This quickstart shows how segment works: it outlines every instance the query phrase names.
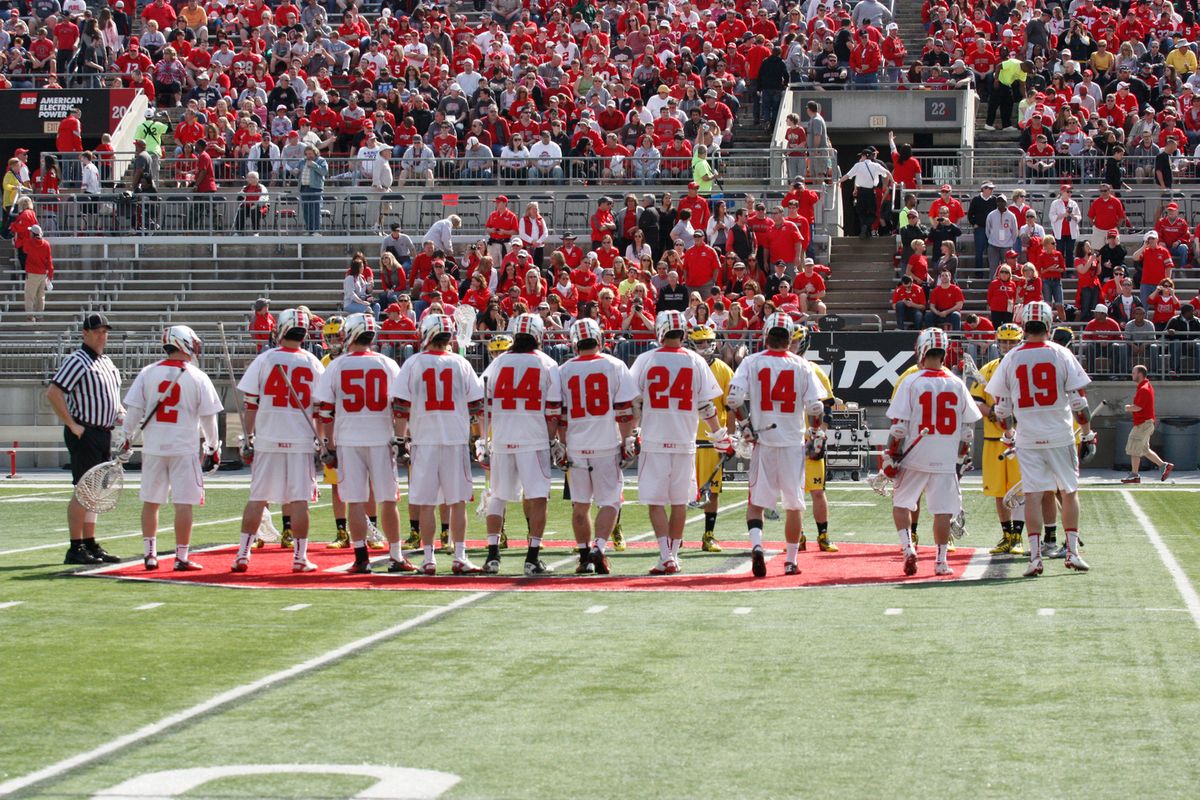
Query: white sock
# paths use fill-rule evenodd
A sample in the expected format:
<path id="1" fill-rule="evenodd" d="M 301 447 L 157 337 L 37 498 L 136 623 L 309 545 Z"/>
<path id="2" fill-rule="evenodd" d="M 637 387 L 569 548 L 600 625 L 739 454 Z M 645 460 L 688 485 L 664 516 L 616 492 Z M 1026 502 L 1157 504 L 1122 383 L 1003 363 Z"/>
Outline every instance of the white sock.
<path id="1" fill-rule="evenodd" d="M 363 539 L 352 539 L 351 542 L 352 548 L 356 549 L 368 546 L 364 537 Z"/>
<path id="2" fill-rule="evenodd" d="M 423 554 L 425 562 L 435 562 L 435 545 L 429 545 L 427 546 L 423 546 Z"/>
<path id="3" fill-rule="evenodd" d="M 1078 556 L 1078 544 L 1079 536 L 1077 531 L 1067 531 L 1067 542 L 1068 552 L 1072 555 Z"/>
<path id="4" fill-rule="evenodd" d="M 458 561 L 467 561 L 466 546 L 465 541 L 457 541 L 453 543 L 454 549 L 454 558 Z"/>
<path id="5" fill-rule="evenodd" d="M 488 546 L 498 546 L 500 542 L 500 534 L 490 534 L 490 532 L 487 536 L 487 542 Z"/>
<path id="6" fill-rule="evenodd" d="M 912 548 L 912 542 L 910 530 L 906 528 L 904 529 L 897 529 L 897 532 L 901 548 L 906 552 Z"/>
<path id="7" fill-rule="evenodd" d="M 596 536 L 593 547 L 601 553 L 605 552 L 607 544 L 607 537 Z"/>
<path id="8" fill-rule="evenodd" d="M 404 557 L 402 550 L 402 544 L 398 541 L 394 543 L 389 543 L 389 555 L 392 560 L 397 561 L 402 561 Z"/>
<path id="9" fill-rule="evenodd" d="M 530 536 L 528 542 L 529 548 L 541 548 L 542 538 L 535 536 Z"/>
<path id="10" fill-rule="evenodd" d="M 143 537 L 144 549 L 144 557 L 156 556 L 156 537 Z"/>
<path id="11" fill-rule="evenodd" d="M 682 543 L 682 538 L 678 539 L 670 539 L 670 549 L 672 560 L 678 560 L 680 550 Z"/>
<path id="12" fill-rule="evenodd" d="M 190 547 L 189 545 L 176 545 L 175 552 L 175 556 L 178 561 L 187 561 Z"/>
<path id="13" fill-rule="evenodd" d="M 799 549 L 799 543 L 794 543 L 788 542 L 786 545 L 786 561 L 789 563 L 796 563 L 797 561 Z"/>
<path id="14" fill-rule="evenodd" d="M 752 550 L 762 546 L 762 538 L 763 530 L 759 527 L 757 527 L 748 529 L 748 532 L 750 543 Z"/>
<path id="15" fill-rule="evenodd" d="M 1028 547 L 1031 561 L 1036 562 L 1041 562 L 1041 543 L 1042 533 L 1037 533 L 1027 532 L 1028 542 Z"/>
<path id="16" fill-rule="evenodd" d="M 297 537 L 294 540 L 294 560 L 298 562 L 303 562 L 307 560 L 308 537 L 301 538 Z"/>
<path id="17" fill-rule="evenodd" d="M 947 563 L 947 558 L 948 544 L 937 544 L 937 550 L 936 561 L 940 563 Z"/>
<path id="18" fill-rule="evenodd" d="M 671 551 L 670 538 L 661 535 L 657 540 L 660 551 L 660 561 L 665 562 L 671 560 Z"/>
<path id="19" fill-rule="evenodd" d="M 238 559 L 249 558 L 251 549 L 256 536 L 254 533 L 241 532 L 239 538 L 239 544 L 237 554 Z"/>

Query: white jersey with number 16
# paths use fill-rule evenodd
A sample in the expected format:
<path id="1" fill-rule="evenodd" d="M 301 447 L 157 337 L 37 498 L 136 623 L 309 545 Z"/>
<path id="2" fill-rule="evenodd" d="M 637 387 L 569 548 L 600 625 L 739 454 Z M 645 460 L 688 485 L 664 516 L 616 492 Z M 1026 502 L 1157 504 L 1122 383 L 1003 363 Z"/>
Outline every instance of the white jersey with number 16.
<path id="1" fill-rule="evenodd" d="M 944 368 L 936 370 L 923 369 L 907 378 L 901 383 L 888 409 L 887 416 L 904 424 L 906 428 L 905 441 L 912 447 L 901 463 L 903 468 L 932 473 L 948 474 L 956 472 L 963 425 L 973 425 L 982 415 L 962 380 Z M 924 434 L 917 443 L 921 430 Z"/>

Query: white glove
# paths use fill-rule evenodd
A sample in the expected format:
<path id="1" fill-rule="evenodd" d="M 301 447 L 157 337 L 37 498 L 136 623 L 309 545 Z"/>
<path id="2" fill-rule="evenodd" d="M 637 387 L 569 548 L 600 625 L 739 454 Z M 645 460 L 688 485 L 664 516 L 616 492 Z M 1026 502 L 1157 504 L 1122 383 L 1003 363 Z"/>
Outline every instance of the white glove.
<path id="1" fill-rule="evenodd" d="M 1093 431 L 1089 431 L 1081 436 L 1079 451 L 1079 461 L 1086 462 L 1096 455 L 1097 447 L 1097 434 Z"/>
<path id="2" fill-rule="evenodd" d="M 640 451 L 640 429 L 635 429 L 633 433 L 625 438 L 622 443 L 621 461 L 620 465 L 622 469 L 627 469 L 632 467 L 636 464 Z"/>
<path id="3" fill-rule="evenodd" d="M 1005 429 L 1001 437 L 1000 442 L 1006 449 L 1010 449 L 1014 447 L 1015 443 L 1015 429 L 1010 428 Z"/>
<path id="4" fill-rule="evenodd" d="M 130 438 L 126 431 L 122 428 L 117 428 L 113 433 L 111 444 L 111 450 L 113 458 L 124 463 L 128 461 L 132 455 Z"/>
<path id="5" fill-rule="evenodd" d="M 45 290 L 48 294 L 54 290 L 53 282 L 48 280 L 45 284 Z"/>
<path id="6" fill-rule="evenodd" d="M 552 463 L 557 467 L 564 470 L 570 466 L 570 464 L 567 447 L 561 440 L 555 439 L 550 442 Z"/>
<path id="7" fill-rule="evenodd" d="M 732 455 L 734 451 L 736 443 L 732 436 L 731 437 L 724 426 L 708 433 L 708 437 L 712 442 L 714 450 L 724 455 Z"/>
<path id="8" fill-rule="evenodd" d="M 210 444 L 206 439 L 202 444 L 202 450 L 204 455 L 209 456 L 220 451 L 223 442 L 219 439 Z"/>
<path id="9" fill-rule="evenodd" d="M 815 461 L 819 461 L 823 459 L 825 455 L 827 439 L 827 435 L 825 429 L 818 429 L 811 432 L 811 437 L 808 448 L 808 458 Z"/>
<path id="10" fill-rule="evenodd" d="M 490 454 L 491 450 L 489 441 L 485 437 L 481 437 L 475 440 L 475 457 L 477 462 L 486 469 L 490 466 Z"/>
<path id="11" fill-rule="evenodd" d="M 410 461 L 410 457 L 407 438 L 397 437 L 391 439 L 390 445 L 394 452 L 397 464 L 402 465 L 407 465 Z"/>
<path id="12" fill-rule="evenodd" d="M 891 451 L 885 450 L 881 457 L 881 461 L 880 472 L 888 478 L 895 479 L 898 474 L 899 467 Z"/>

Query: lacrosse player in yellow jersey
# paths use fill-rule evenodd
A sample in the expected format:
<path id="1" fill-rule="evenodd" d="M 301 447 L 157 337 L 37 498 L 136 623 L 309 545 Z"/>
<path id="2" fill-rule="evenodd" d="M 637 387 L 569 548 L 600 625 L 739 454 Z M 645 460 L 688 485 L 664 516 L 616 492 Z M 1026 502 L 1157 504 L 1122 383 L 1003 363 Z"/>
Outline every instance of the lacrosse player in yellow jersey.
<path id="1" fill-rule="evenodd" d="M 823 455 L 820 459 L 805 459 L 805 491 L 809 493 L 812 501 L 812 510 L 818 533 L 818 548 L 824 552 L 838 552 L 838 547 L 828 540 L 828 503 L 826 495 L 826 460 Z M 808 348 L 809 330 L 807 326 L 798 324 L 792 336 L 791 351 L 804 358 Z M 809 361 L 813 373 L 824 390 L 826 409 L 834 402 L 831 382 L 824 370 Z M 799 541 L 799 550 L 806 550 L 807 540 L 802 532 Z M 810 429 L 807 435 L 811 439 L 812 433 Z"/>
<path id="2" fill-rule="evenodd" d="M 715 449 L 707 448 L 696 450 L 696 480 L 703 481 L 712 475 L 709 498 L 703 507 L 704 515 L 704 530 L 702 538 L 702 550 L 706 552 L 722 552 L 721 548 L 715 537 L 715 527 L 723 478 L 722 457 Z M 734 373 L 733 369 L 718 357 L 715 331 L 707 327 L 698 327 L 691 331 L 688 338 L 693 348 L 707 363 L 722 392 L 721 396 L 714 402 L 719 425 L 726 426 L 726 400 Z M 707 427 L 702 420 L 697 433 L 697 441 L 708 444 Z"/>
<path id="3" fill-rule="evenodd" d="M 996 420 L 995 399 L 984 390 L 1004 355 L 1022 342 L 1022 330 L 1015 323 L 1004 323 L 997 330 L 995 335 L 1000 356 L 979 367 L 983 382 L 972 385 L 971 393 L 983 416 L 983 428 L 984 440 L 982 452 L 983 494 L 994 499 L 1002 530 L 1002 538 L 990 552 L 994 554 L 1023 554 L 1024 509 L 1023 504 L 1016 509 L 1010 510 L 1003 501 L 1007 493 L 1021 478 L 1019 466 L 1015 457 L 1003 458 L 1007 447 L 1000 441 L 1003 433 Z"/>

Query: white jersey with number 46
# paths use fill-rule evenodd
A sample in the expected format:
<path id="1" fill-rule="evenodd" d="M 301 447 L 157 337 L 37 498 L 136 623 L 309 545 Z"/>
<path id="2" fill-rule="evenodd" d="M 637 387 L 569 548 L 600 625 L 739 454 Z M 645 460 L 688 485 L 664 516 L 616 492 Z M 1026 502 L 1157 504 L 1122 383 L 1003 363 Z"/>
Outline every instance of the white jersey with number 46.
<path id="1" fill-rule="evenodd" d="M 188 362 L 166 359 L 147 366 L 136 377 L 124 399 L 126 409 L 139 409 L 144 416 L 162 398 L 143 431 L 143 453 L 149 455 L 199 455 L 200 441 L 199 418 L 217 414 L 224 408 L 209 377 L 197 367 Z"/>
<path id="2" fill-rule="evenodd" d="M 568 361 L 560 369 L 563 405 L 562 416 L 566 421 L 568 451 L 575 455 L 601 455 L 613 452 L 621 446 L 621 436 L 616 420 L 616 406 L 630 404 L 639 394 L 630 372 L 623 362 L 607 354 L 580 355 Z"/>
<path id="3" fill-rule="evenodd" d="M 334 445 L 339 446 L 374 446 L 387 445 L 395 434 L 390 399 L 394 394 L 394 385 L 399 373 L 399 366 L 391 358 L 373 351 L 351 352 L 332 360 L 318 381 L 314 399 L 324 407 L 332 407 L 334 415 Z"/>
<path id="4" fill-rule="evenodd" d="M 730 396 L 746 397 L 743 413 L 749 417 L 762 445 L 779 447 L 802 446 L 807 422 L 806 407 L 827 397 L 825 389 L 814 373 L 815 367 L 797 355 L 789 352 L 762 351 L 744 359 L 735 373 L 730 386 Z"/>
<path id="5" fill-rule="evenodd" d="M 547 414 L 556 413 L 561 400 L 559 368 L 556 361 L 538 349 L 528 353 L 506 352 L 491 362 L 483 374 L 487 388 L 493 451 L 498 452 L 517 452 L 549 449 L 549 439 L 546 420 Z"/>
<path id="6" fill-rule="evenodd" d="M 913 443 L 922 430 L 924 435 L 911 449 L 901 463 L 903 468 L 941 474 L 954 473 L 957 467 L 963 424 L 970 425 L 981 419 L 981 414 L 962 380 L 944 368 L 936 370 L 923 369 L 915 373 L 901 383 L 887 411 L 887 417 L 906 425 L 905 443 Z"/>
<path id="7" fill-rule="evenodd" d="M 642 354 L 636 360 L 631 370 L 642 400 L 641 415 L 641 448 L 643 452 L 694 453 L 696 448 L 695 436 L 700 422 L 700 407 L 721 397 L 722 391 L 706 361 L 694 351 L 676 347 L 660 347 Z"/>
<path id="8" fill-rule="evenodd" d="M 469 405 L 483 397 L 482 383 L 467 360 L 458 354 L 442 351 L 421 352 L 407 359 L 400 369 L 395 396 L 410 404 L 408 434 L 413 445 L 432 445 L 461 446 L 469 443 L 470 429 Z"/>
<path id="9" fill-rule="evenodd" d="M 312 448 L 313 432 L 310 422 L 315 406 L 313 394 L 317 381 L 324 370 L 319 360 L 305 349 L 280 347 L 262 351 L 251 363 L 238 385 L 238 390 L 257 405 L 254 425 L 255 449 L 261 452 L 280 452 Z"/>
<path id="10" fill-rule="evenodd" d="M 987 385 L 986 392 L 996 398 L 1004 397 L 1009 400 L 1016 420 L 1015 443 L 1017 448 L 1042 449 L 1073 445 L 1075 440 L 1073 414 L 1070 405 L 1070 394 L 1085 388 L 1091 381 L 1073 354 L 1067 349 L 1052 342 L 1037 343 L 1029 342 L 1020 345 L 1004 356 Z"/>

